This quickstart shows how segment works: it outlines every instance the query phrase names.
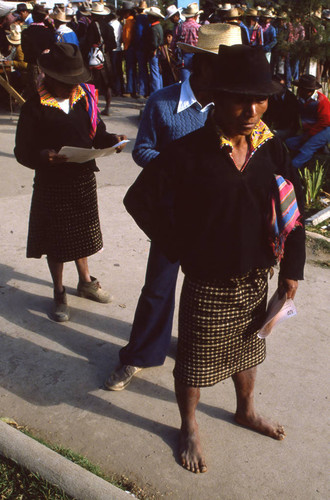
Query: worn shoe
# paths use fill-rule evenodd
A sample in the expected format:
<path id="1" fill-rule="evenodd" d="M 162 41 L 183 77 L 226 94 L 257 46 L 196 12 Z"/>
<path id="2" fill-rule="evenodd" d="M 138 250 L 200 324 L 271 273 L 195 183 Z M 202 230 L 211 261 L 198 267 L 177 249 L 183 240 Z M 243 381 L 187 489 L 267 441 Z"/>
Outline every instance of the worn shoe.
<path id="1" fill-rule="evenodd" d="M 120 391 L 126 388 L 129 384 L 132 379 L 136 374 L 142 370 L 143 368 L 129 365 L 121 365 L 113 371 L 110 375 L 108 379 L 105 383 L 105 388 L 112 391 Z"/>
<path id="2" fill-rule="evenodd" d="M 106 291 L 101 288 L 99 281 L 95 277 L 91 276 L 91 282 L 79 282 L 77 288 L 78 296 L 82 297 L 102 303 L 108 303 L 112 301 L 113 297 Z"/>
<path id="3" fill-rule="evenodd" d="M 63 322 L 68 321 L 70 316 L 69 309 L 69 308 L 67 304 L 67 297 L 65 288 L 63 286 L 63 292 L 59 293 L 54 290 L 54 317 L 55 321 L 59 322 Z"/>

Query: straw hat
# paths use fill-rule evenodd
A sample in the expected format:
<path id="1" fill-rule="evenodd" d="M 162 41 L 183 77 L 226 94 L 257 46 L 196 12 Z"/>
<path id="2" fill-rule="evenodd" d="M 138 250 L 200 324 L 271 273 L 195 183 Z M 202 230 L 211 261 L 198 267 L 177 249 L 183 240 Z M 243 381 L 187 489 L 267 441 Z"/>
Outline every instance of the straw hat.
<path id="1" fill-rule="evenodd" d="M 181 13 L 182 9 L 181 7 L 179 8 L 174 5 L 170 5 L 166 10 L 166 15 L 165 20 L 169 19 L 171 17 L 175 14 L 177 13 Z"/>
<path id="2" fill-rule="evenodd" d="M 71 21 L 71 19 L 66 17 L 66 14 L 61 10 L 57 10 L 50 14 L 50 17 L 55 20 L 59 21 L 62 23 L 67 23 Z"/>
<path id="3" fill-rule="evenodd" d="M 16 30 L 10 30 L 9 34 L 6 35 L 7 40 L 8 40 L 11 45 L 20 45 L 21 43 L 21 32 Z"/>
<path id="4" fill-rule="evenodd" d="M 106 7 L 101 3 L 97 2 L 94 2 L 92 3 L 91 14 L 99 15 L 103 15 L 104 16 L 109 14 L 110 13 L 110 9 Z"/>
<path id="5" fill-rule="evenodd" d="M 215 24 L 203 25 L 201 26 L 198 32 L 198 39 L 197 46 L 193 46 L 182 42 L 178 42 L 177 46 L 187 53 L 211 53 L 218 54 L 220 44 L 229 46 L 231 45 L 242 44 L 241 29 L 240 27 L 229 24 L 221 23 L 213 23 Z"/>
<path id="6" fill-rule="evenodd" d="M 239 18 L 241 17 L 241 13 L 239 9 L 237 8 L 233 8 L 229 10 L 224 14 L 225 19 L 234 19 Z"/>
<path id="7" fill-rule="evenodd" d="M 275 18 L 275 16 L 274 16 L 272 11 L 270 10 L 264 10 L 266 11 L 262 12 L 261 17 L 266 18 Z"/>
<path id="8" fill-rule="evenodd" d="M 222 5 L 220 4 L 219 6 L 220 9 L 226 11 L 232 10 L 231 9 L 232 7 L 230 3 L 226 3 Z M 221 5 L 221 8 L 220 6 Z"/>
<path id="9" fill-rule="evenodd" d="M 144 13 L 151 16 L 164 19 L 164 17 L 161 12 L 159 8 L 157 7 L 153 7 L 153 6 L 149 8 L 146 8 L 144 12 Z"/>
<path id="10" fill-rule="evenodd" d="M 89 80 L 91 76 L 90 72 L 85 65 L 79 48 L 74 44 L 60 42 L 53 45 L 48 52 L 41 54 L 38 60 L 39 66 L 43 72 L 56 80 L 63 83 L 75 85 L 82 83 Z"/>
<path id="11" fill-rule="evenodd" d="M 245 13 L 245 16 L 250 17 L 258 17 L 258 15 L 259 15 L 257 10 L 252 8 L 248 8 Z"/>
<path id="12" fill-rule="evenodd" d="M 262 47 L 253 47 L 245 45 L 224 46 L 220 45 L 219 49 L 216 79 L 213 89 L 236 94 L 265 96 L 266 97 L 277 93 L 283 90 L 282 85 L 272 79 L 270 67 Z"/>
<path id="13" fill-rule="evenodd" d="M 187 18 L 194 17 L 204 12 L 203 10 L 199 10 L 198 4 L 196 3 L 190 3 L 192 4 L 188 4 L 187 8 L 183 9 L 182 14 Z"/>

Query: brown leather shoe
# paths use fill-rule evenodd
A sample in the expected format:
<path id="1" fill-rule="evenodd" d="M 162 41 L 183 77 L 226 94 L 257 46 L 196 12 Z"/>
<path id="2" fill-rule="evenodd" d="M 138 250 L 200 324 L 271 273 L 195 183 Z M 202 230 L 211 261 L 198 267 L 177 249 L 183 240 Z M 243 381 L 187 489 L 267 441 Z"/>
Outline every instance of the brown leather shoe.
<path id="1" fill-rule="evenodd" d="M 91 282 L 79 282 L 77 288 L 78 296 L 82 297 L 102 303 L 107 303 L 112 302 L 113 298 L 110 293 L 102 289 L 100 284 L 96 277 L 91 276 Z"/>

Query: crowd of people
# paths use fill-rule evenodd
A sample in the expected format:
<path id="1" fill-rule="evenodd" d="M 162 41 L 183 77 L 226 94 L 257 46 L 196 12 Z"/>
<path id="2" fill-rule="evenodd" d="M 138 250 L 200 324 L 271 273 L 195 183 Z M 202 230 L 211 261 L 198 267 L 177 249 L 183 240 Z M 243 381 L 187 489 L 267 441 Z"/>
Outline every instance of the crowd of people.
<path id="1" fill-rule="evenodd" d="M 36 78 L 36 58 L 44 50 L 57 41 L 77 44 L 82 52 L 86 66 L 93 66 L 94 83 L 106 100 L 104 114 L 108 114 L 112 95 L 147 97 L 158 89 L 184 79 L 190 74 L 192 54 L 179 47 L 180 42 L 195 46 L 198 40 L 198 31 L 201 25 L 223 23 L 238 25 L 242 33 L 242 43 L 252 46 L 262 46 L 274 74 L 283 74 L 286 87 L 291 88 L 292 82 L 299 79 L 300 74 L 306 73 L 313 74 L 319 80 L 329 78 L 329 59 L 325 52 L 318 60 L 312 57 L 301 58 L 296 49 L 303 40 L 326 40 L 329 35 L 330 10 L 317 11 L 303 21 L 298 15 L 280 10 L 261 8 L 248 8 L 246 4 L 216 4 L 206 1 L 204 10 L 200 10 L 197 3 L 191 3 L 184 9 L 171 5 L 162 11 L 159 7 L 148 7 L 147 2 L 143 0 L 136 4 L 132 1 L 124 0 L 118 9 L 99 2 L 77 2 L 66 5 L 58 3 L 51 13 L 44 5 L 19 3 L 15 11 L 7 7 L 5 2 L 1 3 L 0 22 L 0 51 L 3 68 L 14 70 L 8 75 L 14 87 L 25 95 L 31 95 L 31 78 Z"/>
<path id="2" fill-rule="evenodd" d="M 297 170 L 330 139 L 330 105 L 315 74 L 298 73 L 289 83 L 297 88 L 297 97 L 291 92 L 285 74 L 276 69 L 276 30 L 270 21 L 275 14 L 245 11 L 246 26 L 241 20 L 243 9 L 226 5 L 200 20 L 202 12 L 194 2 L 181 11 L 174 5 L 168 6 L 165 17 L 158 8 L 124 1 L 118 15 L 101 3 L 81 6 L 68 22 L 69 13 L 59 9 L 49 15 L 42 5 L 34 5 L 31 22 L 21 33 L 13 27 L 5 39 L 21 36 L 24 59 L 27 64 L 27 100 L 22 109 L 17 128 L 15 154 L 20 163 L 35 171 L 26 256 L 36 258 L 46 255 L 54 289 L 54 320 L 61 322 L 71 319 L 67 294 L 63 282 L 64 262 L 75 261 L 78 273 L 77 295 L 106 304 L 112 297 L 89 272 L 88 257 L 102 248 L 102 236 L 98 212 L 94 161 L 76 164 L 59 153 L 62 146 L 103 148 L 116 145 L 126 135 L 108 133 L 101 116 L 109 113 L 112 92 L 147 97 L 133 152 L 133 160 L 144 169 L 123 199 L 127 210 L 151 240 L 145 283 L 138 301 L 128 344 L 120 350 L 118 365 L 105 381 L 105 388 L 114 391 L 122 391 L 142 368 L 163 365 L 171 340 L 177 278 L 180 265 L 185 276 L 180 302 L 178 345 L 174 374 L 176 395 L 182 422 L 179 444 L 182 465 L 193 472 L 205 472 L 207 468 L 199 436 L 195 413 L 202 388 L 232 376 L 237 398 L 236 422 L 275 439 L 284 439 L 284 428 L 256 413 L 253 400 L 257 366 L 265 359 L 265 340 L 257 337 L 266 312 L 268 275 L 272 276 L 274 264 L 279 263 L 278 295 L 293 299 L 303 274 L 305 256 L 302 189 Z M 95 87 L 104 95 L 105 109 L 99 114 Z M 172 23 L 172 30 L 163 32 L 161 21 L 164 17 Z M 293 161 L 283 140 L 297 153 Z M 297 135 L 301 121 L 304 133 Z M 126 71 L 123 76 L 123 55 Z"/>

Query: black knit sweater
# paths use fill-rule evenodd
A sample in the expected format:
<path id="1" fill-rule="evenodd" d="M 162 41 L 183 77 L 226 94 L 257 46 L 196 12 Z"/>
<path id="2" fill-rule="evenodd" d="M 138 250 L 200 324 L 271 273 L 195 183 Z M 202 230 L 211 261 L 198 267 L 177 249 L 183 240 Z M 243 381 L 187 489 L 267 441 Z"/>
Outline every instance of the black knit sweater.
<path id="1" fill-rule="evenodd" d="M 180 259 L 183 272 L 191 277 L 205 279 L 222 279 L 242 275 L 256 267 L 266 268 L 272 266 L 275 261 L 269 241 L 270 196 L 276 173 L 293 182 L 301 214 L 303 210 L 302 190 L 297 174 L 291 165 L 289 156 L 280 140 L 275 137 L 262 144 L 255 152 L 242 172 L 238 170 L 227 152 L 219 147 L 219 139 L 209 121 L 204 127 L 172 143 L 170 147 L 144 168 L 134 185 L 129 190 L 124 201 L 127 209 L 147 235 L 159 245 L 171 261 Z M 305 258 L 304 229 L 300 227 L 292 231 L 286 241 L 284 257 L 281 262 L 281 274 L 288 279 L 303 279 L 303 270 Z"/>

